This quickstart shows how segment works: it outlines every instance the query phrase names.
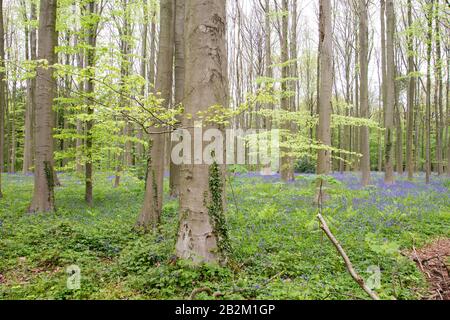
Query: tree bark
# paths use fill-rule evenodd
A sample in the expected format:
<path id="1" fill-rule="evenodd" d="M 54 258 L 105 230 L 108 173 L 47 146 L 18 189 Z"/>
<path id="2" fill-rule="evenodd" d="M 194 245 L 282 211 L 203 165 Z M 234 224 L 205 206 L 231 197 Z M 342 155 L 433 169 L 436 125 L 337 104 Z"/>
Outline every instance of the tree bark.
<path id="1" fill-rule="evenodd" d="M 140 76 L 147 81 L 147 74 L 148 44 L 148 29 L 150 17 L 149 14 L 149 2 L 144 2 L 143 8 L 143 12 L 144 18 L 142 35 L 141 54 Z M 144 148 L 142 143 L 137 143 L 136 148 L 136 155 L 139 160 L 142 160 L 144 152 Z M 142 128 L 138 128 L 138 131 L 137 135 L 140 140 L 144 140 L 144 133 Z M 141 92 L 142 97 L 146 97 L 146 85 L 143 85 Z"/>
<path id="2" fill-rule="evenodd" d="M 414 178 L 414 151 L 413 144 L 414 122 L 414 118 L 415 110 L 414 106 L 415 96 L 416 79 L 413 73 L 415 72 L 414 53 L 414 37 L 411 29 L 413 24 L 412 9 L 412 0 L 408 0 L 407 6 L 408 8 L 408 28 L 409 30 L 407 38 L 408 55 L 408 73 L 409 81 L 407 97 L 407 113 L 408 118 L 407 123 L 407 148 L 406 153 L 407 163 L 408 179 L 411 180 Z"/>
<path id="3" fill-rule="evenodd" d="M 131 47 L 130 37 L 132 36 L 130 4 L 130 0 L 122 0 L 123 20 L 123 24 L 120 30 L 120 43 L 121 61 L 120 65 L 121 73 L 121 86 L 122 84 L 120 102 L 121 107 L 125 107 L 126 103 L 125 80 L 130 74 L 130 70 L 132 66 L 132 62 L 130 61 Z M 127 138 L 126 140 L 121 153 L 118 158 L 118 164 L 116 168 L 116 175 L 114 183 L 115 188 L 119 187 L 123 170 L 123 166 L 127 167 L 131 165 L 131 143 Z M 125 123 L 121 134 L 126 138 L 131 135 L 130 124 L 129 120 L 125 117 L 124 121 Z"/>
<path id="4" fill-rule="evenodd" d="M 27 98 L 25 114 L 25 123 L 23 159 L 23 174 L 31 173 L 33 164 L 33 137 L 34 123 L 33 118 L 35 106 L 35 100 L 34 96 L 35 90 L 35 79 L 27 79 Z M 31 26 L 25 26 L 25 60 L 35 60 L 36 56 L 36 45 L 32 43 L 30 49 L 30 42 L 32 42 L 29 35 L 34 33 L 32 37 L 35 43 L 35 28 Z M 23 3 L 24 17 L 25 21 L 33 20 L 35 17 L 35 5 L 31 4 L 31 18 L 29 18 L 26 9 L 26 2 Z"/>
<path id="5" fill-rule="evenodd" d="M 395 98 L 395 61 L 394 44 L 395 22 L 395 16 L 393 0 L 387 0 L 386 3 L 386 78 L 386 104 L 385 117 L 386 137 L 385 160 L 385 182 L 387 185 L 391 185 L 395 183 L 394 172 L 394 167 L 393 163 L 394 159 L 394 148 L 393 144 L 394 134 L 394 120 Z"/>
<path id="6" fill-rule="evenodd" d="M 369 106 L 368 83 L 368 67 L 369 63 L 368 40 L 368 5 L 366 0 L 359 0 L 360 12 L 360 26 L 359 30 L 360 52 L 359 56 L 360 60 L 360 108 L 361 112 L 360 114 L 361 118 L 369 119 Z M 361 140 L 360 138 L 362 156 L 360 166 L 362 173 L 362 184 L 365 188 L 370 182 L 370 155 L 369 134 L 369 130 L 367 126 L 363 126 L 361 129 Z"/>
<path id="7" fill-rule="evenodd" d="M 426 176 L 426 182 L 428 185 L 431 181 L 431 62 L 432 48 L 433 26 L 433 14 L 434 0 L 429 0 L 427 3 L 429 7 L 428 18 L 427 47 L 427 84 L 426 101 L 425 130 L 425 140 L 426 145 L 425 149 L 426 155 L 425 154 L 426 160 L 425 166 Z"/>
<path id="8" fill-rule="evenodd" d="M 189 41 L 186 46 L 185 59 L 186 73 L 185 92 L 190 94 L 185 95 L 185 112 L 192 115 L 192 119 L 183 118 L 183 127 L 192 128 L 195 122 L 199 121 L 198 111 L 204 111 L 214 105 L 228 106 L 228 86 L 226 38 L 226 3 L 222 0 L 186 0 L 186 37 Z M 180 221 L 176 251 L 179 258 L 192 260 L 196 263 L 209 262 L 221 262 L 226 260 L 226 254 L 229 250 L 224 214 L 225 200 L 224 180 L 225 176 L 225 169 L 212 165 L 208 165 L 203 160 L 200 164 L 196 163 L 181 166 L 180 211 Z M 193 137 L 193 129 L 188 129 Z M 207 144 L 203 143 L 202 152 Z"/>
<path id="9" fill-rule="evenodd" d="M 333 80 L 332 73 L 333 67 L 332 63 L 333 59 L 333 47 L 332 49 L 333 34 L 331 20 L 331 0 L 320 0 L 320 26 L 319 30 L 320 54 L 320 76 L 319 105 L 319 114 L 318 137 L 319 142 L 325 147 L 331 147 L 331 131 L 330 126 L 331 122 L 332 98 L 332 88 Z M 331 151 L 324 149 L 318 151 L 317 174 L 320 175 L 329 175 L 331 168 Z M 327 200 L 325 194 L 323 194 L 323 200 Z M 317 197 L 316 201 L 318 201 L 320 191 L 319 190 Z"/>
<path id="10" fill-rule="evenodd" d="M 183 104 L 185 73 L 185 65 L 184 48 L 185 44 L 184 39 L 185 4 L 185 0 L 175 0 L 176 4 L 175 11 L 175 79 L 175 106 L 177 107 Z M 173 163 L 173 161 L 170 161 L 170 188 L 171 196 L 175 197 L 179 197 L 180 181 L 180 166 Z M 175 143 L 171 144 L 173 148 Z"/>
<path id="11" fill-rule="evenodd" d="M 146 188 L 143 207 L 136 226 L 146 229 L 151 227 L 155 228 L 159 224 L 162 210 L 164 171 L 164 151 L 165 139 L 164 128 L 158 127 L 154 127 L 150 137 L 148 166 Z M 159 39 L 159 46 L 156 83 L 156 91 L 161 93 L 161 98 L 164 99 L 163 106 L 169 108 L 172 96 L 173 53 L 174 55 L 173 32 L 174 21 L 173 18 L 174 0 L 162 0 L 160 6 L 161 25 Z"/>
<path id="12" fill-rule="evenodd" d="M 53 140 L 52 133 L 54 122 L 52 107 L 56 89 L 56 82 L 53 76 L 53 70 L 52 66 L 56 61 L 55 48 L 57 44 L 56 19 L 57 0 L 41 0 L 40 5 L 39 30 L 38 59 L 47 61 L 49 68 L 41 66 L 37 67 L 36 112 L 36 149 L 35 172 L 34 192 L 32 201 L 29 210 L 30 213 L 47 212 L 55 210 L 54 197 L 54 187 L 55 181 L 53 165 L 54 164 L 53 151 Z"/>
<path id="13" fill-rule="evenodd" d="M 441 50 L 440 11 L 440 4 L 439 0 L 436 0 L 436 14 L 435 19 L 436 41 L 436 54 L 435 59 L 436 71 L 436 85 L 435 83 L 436 91 L 435 101 L 436 129 L 436 163 L 438 175 L 442 175 L 444 173 L 443 152 L 443 129 L 444 125 L 443 114 L 443 89 L 442 70 L 443 60 L 442 62 Z"/>
<path id="14" fill-rule="evenodd" d="M 281 101 L 281 109 L 288 112 L 290 111 L 290 99 L 287 95 L 288 88 L 290 87 L 287 80 L 290 75 L 289 71 L 290 69 L 288 62 L 289 62 L 288 28 L 289 24 L 289 9 L 288 0 L 282 0 L 282 7 L 283 14 L 282 19 L 282 29 L 280 34 L 281 48 L 281 62 L 283 63 L 282 70 L 282 75 L 281 90 L 283 94 Z M 293 161 L 291 156 L 289 156 L 290 148 L 286 147 L 281 147 L 281 177 L 283 181 L 294 181 Z M 291 123 L 285 120 L 285 123 L 282 123 L 282 128 L 286 133 L 290 133 L 291 129 Z M 282 140 L 285 144 L 288 140 L 286 137 L 282 137 Z"/>
<path id="15" fill-rule="evenodd" d="M 87 103 L 87 114 L 88 118 L 86 122 L 86 152 L 85 175 L 85 200 L 89 207 L 93 205 L 93 153 L 92 149 L 93 145 L 93 136 L 92 132 L 94 124 L 94 109 L 92 101 L 92 97 L 94 93 L 95 86 L 94 86 L 96 50 L 97 36 L 97 31 L 98 23 L 95 17 L 97 10 L 97 5 L 94 0 L 90 0 L 86 5 L 86 14 L 88 15 L 90 23 L 86 27 L 86 31 L 87 37 L 86 41 L 88 46 L 86 50 L 86 65 L 88 72 L 88 77 L 85 86 L 85 91 L 87 98 L 86 105 Z"/>
<path id="16" fill-rule="evenodd" d="M 1 176 L 3 171 L 4 161 L 4 117 L 6 109 L 6 97 L 5 74 L 4 70 L 5 66 L 4 60 L 5 58 L 5 37 L 3 15 L 3 0 L 0 0 L 0 198 L 3 197 L 1 189 Z"/>
<path id="17" fill-rule="evenodd" d="M 449 176 L 450 178 L 450 128 L 449 130 L 450 124 L 450 93 L 449 95 L 450 89 L 450 49 L 447 49 L 447 75 L 446 96 L 446 120 L 445 125 L 446 129 L 447 145 L 447 165 L 446 170 L 447 176 Z"/>

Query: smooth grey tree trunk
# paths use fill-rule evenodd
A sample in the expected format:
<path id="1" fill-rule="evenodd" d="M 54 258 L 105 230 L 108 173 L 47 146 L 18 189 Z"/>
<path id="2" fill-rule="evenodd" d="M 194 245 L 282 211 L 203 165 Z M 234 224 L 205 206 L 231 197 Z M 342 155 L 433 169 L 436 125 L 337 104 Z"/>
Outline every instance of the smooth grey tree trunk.
<path id="1" fill-rule="evenodd" d="M 331 0 L 320 0 L 319 38 L 320 46 L 320 69 L 319 110 L 318 140 L 324 147 L 331 147 L 331 121 L 332 99 L 332 91 L 333 79 L 332 75 L 333 65 L 333 49 L 332 45 L 333 39 L 333 35 L 331 19 Z M 331 168 L 331 151 L 326 149 L 318 150 L 317 175 L 329 175 Z M 319 190 L 315 201 L 318 202 L 320 196 L 324 201 L 327 196 Z"/>
<path id="2" fill-rule="evenodd" d="M 177 107 L 183 104 L 184 92 L 185 70 L 184 45 L 185 47 L 184 34 L 185 8 L 185 0 L 175 0 L 176 4 L 175 11 L 175 73 L 175 106 Z M 170 188 L 171 196 L 175 197 L 179 197 L 180 181 L 180 166 L 175 164 L 170 159 Z M 177 119 L 181 121 L 181 118 Z"/>
<path id="3" fill-rule="evenodd" d="M 193 115 L 192 119 L 183 118 L 183 124 L 184 128 L 192 128 L 195 122 L 199 120 L 198 111 L 205 111 L 214 105 L 228 106 L 228 86 L 226 38 L 226 3 L 222 0 L 186 0 L 186 21 L 185 30 L 187 42 L 185 55 L 186 71 L 185 94 L 185 113 Z M 180 220 L 178 236 L 176 247 L 177 256 L 182 259 L 192 259 L 194 263 L 211 262 L 223 262 L 229 249 L 227 240 L 226 223 L 224 218 L 225 196 L 224 184 L 225 172 L 222 168 L 214 171 L 215 165 L 203 164 L 182 165 L 181 171 L 180 196 Z M 189 130 L 193 137 L 193 130 Z M 203 151 L 206 146 L 204 142 Z"/>
<path id="4" fill-rule="evenodd" d="M 288 41 L 289 37 L 288 31 L 289 21 L 289 9 L 288 0 L 282 0 L 282 7 L 283 13 L 282 20 L 282 29 L 280 34 L 281 48 L 281 62 L 284 63 L 282 67 L 282 78 L 281 89 L 284 94 L 290 87 L 287 80 L 290 75 L 289 71 L 290 69 L 288 64 L 289 58 L 289 45 Z M 293 161 L 291 156 L 289 156 L 290 149 L 286 147 L 281 147 L 281 179 L 286 182 L 294 180 L 294 174 Z M 281 100 L 281 109 L 288 112 L 291 111 L 290 100 L 285 93 Z M 291 124 L 288 120 L 281 124 L 281 128 L 290 134 L 291 128 Z M 282 136 L 282 141 L 286 143 L 288 138 Z"/>
<path id="5" fill-rule="evenodd" d="M 369 38 L 368 21 L 368 5 L 366 0 L 359 0 L 360 16 L 360 31 L 359 29 L 360 52 L 359 56 L 360 60 L 360 114 L 361 118 L 369 119 L 369 106 L 368 83 L 368 71 L 369 61 L 368 42 Z M 363 126 L 361 129 L 361 138 L 360 138 L 362 158 L 361 159 L 360 166 L 362 173 L 362 185 L 367 186 L 370 182 L 370 155 L 369 134 L 369 130 L 367 126 Z"/>
<path id="6" fill-rule="evenodd" d="M 386 102 L 385 119 L 386 137 L 385 160 L 385 183 L 391 185 L 395 183 L 394 170 L 394 147 L 393 143 L 394 137 L 394 120 L 395 98 L 395 61 L 394 44 L 395 22 L 395 13 L 393 0 L 387 0 L 386 3 Z"/>
<path id="7" fill-rule="evenodd" d="M 164 127 L 159 126 L 152 128 L 150 137 L 148 166 L 146 188 L 144 200 L 144 204 L 137 222 L 137 226 L 145 229 L 156 228 L 160 221 L 161 217 L 163 196 L 165 141 Z M 173 66 L 173 56 L 174 52 L 173 33 L 174 19 L 173 21 L 174 5 L 174 0 L 162 0 L 160 5 L 161 29 L 160 33 L 156 83 L 156 92 L 161 93 L 161 98 L 164 99 L 163 106 L 169 108 L 172 96 Z"/>
<path id="8" fill-rule="evenodd" d="M 5 51 L 4 47 L 5 43 L 4 24 L 3 17 L 3 0 L 0 0 L 0 198 L 3 197 L 1 189 L 1 176 L 3 171 L 4 159 L 4 116 L 6 108 L 6 91 L 4 79 L 5 79 L 5 72 L 3 71 L 5 66 L 4 60 L 5 58 Z"/>
<path id="9" fill-rule="evenodd" d="M 426 103 L 425 126 L 425 145 L 426 143 L 425 150 L 426 155 L 425 156 L 426 160 L 425 164 L 426 178 L 426 182 L 428 185 L 431 181 L 431 86 L 431 64 L 432 48 L 433 26 L 433 16 L 434 0 L 429 1 L 429 11 L 427 17 L 428 21 L 427 44 L 427 82 Z"/>
<path id="10" fill-rule="evenodd" d="M 415 72 L 414 53 L 414 37 L 412 33 L 408 33 L 407 39 L 408 55 L 408 72 L 409 80 L 407 98 L 407 143 L 406 158 L 407 165 L 408 179 L 411 180 L 414 178 L 414 151 L 413 145 L 414 123 L 414 116 L 415 112 L 414 107 L 415 97 L 416 79 L 413 73 Z M 412 0 L 408 0 L 408 28 L 411 29 L 413 24 L 412 9 Z"/>
<path id="11" fill-rule="evenodd" d="M 86 50 L 86 66 L 88 69 L 88 77 L 85 84 L 85 90 L 87 97 L 86 101 L 88 118 L 86 122 L 86 152 L 85 175 L 85 201 L 89 206 L 93 206 L 93 150 L 92 152 L 93 145 L 94 107 L 91 98 L 94 94 L 95 85 L 94 87 L 96 51 L 97 37 L 98 22 L 96 22 L 95 16 L 98 10 L 98 6 L 94 0 L 90 0 L 86 5 L 85 9 L 89 20 L 87 21 L 93 21 L 87 25 L 85 31 L 87 35 L 86 42 L 88 46 Z"/>
<path id="12" fill-rule="evenodd" d="M 56 62 L 55 48 L 57 44 L 56 20 L 57 0 L 42 0 L 40 4 L 39 27 L 38 59 L 47 61 L 49 68 L 41 66 L 37 67 L 36 112 L 36 125 L 35 129 L 36 143 L 35 174 L 34 190 L 33 197 L 29 210 L 30 213 L 47 212 L 55 210 L 54 195 L 55 176 L 53 166 L 54 162 L 53 153 L 53 141 L 52 132 L 54 124 L 54 118 L 52 109 L 53 101 L 56 91 L 56 82 L 54 78 L 52 65 Z"/>

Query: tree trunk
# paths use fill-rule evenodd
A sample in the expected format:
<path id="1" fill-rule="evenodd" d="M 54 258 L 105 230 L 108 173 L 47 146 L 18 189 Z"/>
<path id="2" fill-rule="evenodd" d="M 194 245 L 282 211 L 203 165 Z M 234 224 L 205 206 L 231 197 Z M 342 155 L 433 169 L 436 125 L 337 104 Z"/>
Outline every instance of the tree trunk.
<path id="1" fill-rule="evenodd" d="M 149 14 L 149 6 L 148 2 L 144 2 L 143 9 L 144 20 L 143 25 L 142 37 L 141 58 L 140 75 L 142 78 L 147 80 L 147 59 L 148 57 L 147 52 L 148 44 L 147 46 L 148 38 L 148 29 L 150 17 Z M 144 152 L 143 143 L 137 143 L 136 149 L 137 159 L 142 160 Z M 144 133 L 142 128 L 138 128 L 137 137 L 142 141 L 144 137 Z M 143 85 L 141 92 L 142 97 L 146 97 L 146 85 Z"/>
<path id="2" fill-rule="evenodd" d="M 441 23 L 439 15 L 440 15 L 440 4 L 439 0 L 436 0 L 436 15 L 435 19 L 436 39 L 436 54 L 435 58 L 436 72 L 436 85 L 435 83 L 436 91 L 435 102 L 436 128 L 436 162 L 438 175 L 442 175 L 444 173 L 443 152 L 443 129 L 444 125 L 443 114 L 443 90 L 442 69 L 443 63 L 441 55 L 441 38 L 440 23 Z"/>
<path id="3" fill-rule="evenodd" d="M 40 66 L 37 69 L 36 108 L 36 151 L 34 192 L 33 197 L 29 211 L 31 213 L 52 211 L 55 209 L 54 200 L 54 174 L 53 165 L 54 161 L 53 154 L 53 142 L 52 133 L 54 122 L 52 107 L 56 89 L 56 82 L 53 76 L 53 67 L 48 68 Z M 40 5 L 39 30 L 38 60 L 46 60 L 50 67 L 56 62 L 55 48 L 57 44 L 56 19 L 57 0 L 41 0 Z"/>
<path id="4" fill-rule="evenodd" d="M 425 149 L 426 155 L 425 172 L 426 170 L 426 182 L 428 185 L 431 181 L 431 62 L 432 48 L 433 26 L 433 14 L 434 0 L 431 0 L 429 4 L 428 21 L 427 44 L 427 79 L 426 106 L 425 125 L 426 145 Z"/>
<path id="5" fill-rule="evenodd" d="M 34 96 L 35 88 L 35 79 L 27 79 L 27 98 L 25 114 L 25 123 L 23 161 L 23 174 L 31 173 L 31 169 L 33 165 L 33 135 L 34 125 L 33 117 L 35 105 L 35 100 Z M 30 34 L 34 34 L 33 39 L 35 42 L 35 28 L 31 26 L 25 26 L 25 60 L 34 60 L 36 57 L 36 44 L 31 44 L 31 51 L 30 48 Z M 29 21 L 26 9 L 26 4 L 24 1 L 23 8 L 25 21 Z M 35 19 L 35 6 L 31 5 L 31 20 Z"/>
<path id="6" fill-rule="evenodd" d="M 199 121 L 198 112 L 203 111 L 214 105 L 228 106 L 228 85 L 226 39 L 226 3 L 222 0 L 187 0 L 186 5 L 186 37 L 189 41 L 186 46 L 185 58 L 186 75 L 185 92 L 190 92 L 185 97 L 185 113 L 194 115 L 192 119 L 183 118 L 184 128 L 191 128 L 195 122 Z M 181 171 L 180 196 L 180 223 L 176 251 L 179 258 L 192 260 L 196 263 L 209 262 L 221 262 L 225 260 L 230 249 L 224 214 L 225 200 L 224 180 L 226 171 L 218 165 L 208 165 L 203 160 L 200 164 L 182 165 Z M 194 129 L 189 129 L 192 137 Z M 202 144 L 202 152 L 207 145 Z"/>
<path id="7" fill-rule="evenodd" d="M 15 167 L 16 163 L 16 143 L 17 145 L 16 136 L 16 130 L 15 126 L 16 122 L 16 115 L 17 93 L 17 82 L 15 79 L 13 82 L 11 105 L 11 117 L 10 121 L 11 125 L 11 137 L 10 158 L 9 173 L 14 174 L 16 171 Z"/>
<path id="8" fill-rule="evenodd" d="M 148 70 L 148 80 L 150 88 L 149 87 L 149 92 L 154 92 L 155 80 L 156 58 L 156 38 L 157 34 L 156 29 L 156 10 L 153 6 L 152 8 L 153 12 L 152 16 L 151 29 L 150 31 L 151 33 L 150 58 L 150 60 Z"/>
<path id="9" fill-rule="evenodd" d="M 84 135 L 84 128 L 83 123 L 81 119 L 77 118 L 76 121 L 76 133 L 77 137 L 75 141 L 75 152 L 76 172 L 81 175 L 83 172 L 82 154 L 84 141 L 81 137 Z M 85 62 L 84 55 L 81 51 L 76 54 L 77 68 L 80 70 L 85 68 Z M 78 46 L 79 39 L 79 35 L 76 34 L 74 37 L 75 47 Z M 83 80 L 78 85 L 79 87 L 83 87 Z"/>
<path id="10" fill-rule="evenodd" d="M 408 179 L 411 180 L 414 178 L 414 151 L 413 144 L 414 122 L 414 115 L 415 111 L 414 108 L 415 94 L 416 80 L 413 74 L 415 72 L 414 55 L 414 38 L 413 34 L 410 29 L 411 29 L 413 24 L 412 9 L 412 0 L 408 0 L 408 29 L 410 30 L 407 37 L 408 57 L 408 71 L 409 83 L 407 97 L 407 114 L 408 118 L 407 123 L 407 148 L 406 153 L 407 163 Z"/>
<path id="11" fill-rule="evenodd" d="M 282 5 L 283 14 L 282 19 L 282 29 L 280 34 L 281 48 L 281 62 L 283 63 L 282 70 L 282 74 L 281 91 L 283 92 L 283 96 L 281 100 L 281 109 L 288 112 L 290 111 L 290 101 L 287 95 L 288 85 L 289 70 L 290 70 L 288 63 L 289 59 L 288 32 L 289 20 L 289 11 L 288 0 L 283 0 Z M 293 181 L 294 179 L 293 164 L 292 157 L 289 156 L 290 149 L 286 147 L 281 147 L 281 177 L 283 181 Z M 285 120 L 285 123 L 282 123 L 282 129 L 289 133 L 291 130 L 291 123 Z M 286 144 L 287 138 L 282 136 L 282 141 Z"/>
<path id="12" fill-rule="evenodd" d="M 402 114 L 400 102 L 400 91 L 398 87 L 396 87 L 395 92 L 395 113 L 396 135 L 396 170 L 399 176 L 402 176 L 404 172 L 403 161 L 403 135 Z"/>
<path id="13" fill-rule="evenodd" d="M 88 46 L 86 50 L 86 66 L 88 70 L 88 76 L 85 89 L 87 99 L 86 103 L 87 107 L 86 136 L 86 152 L 85 175 L 85 200 L 89 206 L 93 206 L 93 157 L 92 153 L 93 141 L 93 137 L 92 133 L 94 122 L 93 118 L 94 114 L 94 107 L 91 99 L 94 94 L 94 86 L 96 50 L 97 34 L 97 26 L 98 24 L 94 16 L 97 11 L 95 0 L 90 0 L 86 5 L 86 14 L 88 15 L 90 23 L 86 26 L 86 31 L 87 37 L 86 41 Z"/>
<path id="14" fill-rule="evenodd" d="M 359 32 L 360 50 L 359 56 L 360 60 L 360 114 L 361 118 L 369 119 L 369 106 L 368 83 L 368 67 L 369 63 L 368 42 L 368 5 L 366 0 L 359 0 L 360 12 L 360 28 Z M 362 184 L 365 188 L 370 182 L 370 154 L 369 131 L 368 127 L 364 126 L 361 129 L 361 150 L 362 156 L 360 166 L 362 173 Z"/>
<path id="15" fill-rule="evenodd" d="M 148 166 L 146 188 L 143 207 L 137 223 L 138 227 L 146 229 L 150 227 L 154 228 L 159 224 L 162 210 L 164 171 L 164 149 L 165 139 L 164 128 L 158 127 L 154 127 L 150 137 Z M 161 26 L 160 31 L 156 86 L 156 91 L 161 93 L 161 98 L 164 99 L 164 107 L 168 108 L 170 105 L 172 94 L 173 55 L 174 51 L 173 38 L 173 18 L 174 0 L 162 0 L 160 7 Z"/>
<path id="16" fill-rule="evenodd" d="M 4 28 L 3 13 L 3 0 L 0 0 L 0 198 L 4 197 L 1 190 L 1 176 L 3 171 L 4 159 L 4 117 L 6 109 L 6 97 L 5 74 L 4 70 L 5 66 L 4 60 L 5 58 L 5 52 L 4 48 L 5 40 Z"/>
<path id="17" fill-rule="evenodd" d="M 121 87 L 120 107 L 126 107 L 126 97 L 125 78 L 130 75 L 130 69 L 132 66 L 130 59 L 131 50 L 130 37 L 132 38 L 130 8 L 130 4 L 129 0 L 122 0 L 122 9 L 124 14 L 123 19 L 123 25 L 120 33 L 121 37 L 120 46 L 121 57 L 120 68 L 122 89 Z M 116 174 L 113 187 L 118 188 L 120 184 L 123 168 L 130 165 L 131 153 L 131 142 L 127 139 L 130 135 L 130 124 L 126 116 L 124 120 L 125 124 L 121 134 L 126 138 L 124 145 L 122 147 L 123 149 L 121 153 L 118 157 L 118 163 L 116 169 Z"/>
<path id="18" fill-rule="evenodd" d="M 447 50 L 447 75 L 446 96 L 446 120 L 445 125 L 446 129 L 447 145 L 447 165 L 446 170 L 447 174 L 450 178 L 450 128 L 449 130 L 450 124 L 450 93 L 449 95 L 450 89 L 450 51 L 448 48 Z"/>
<path id="19" fill-rule="evenodd" d="M 394 120 L 395 98 L 395 61 L 394 44 L 395 22 L 395 16 L 393 0 L 386 0 L 386 15 L 387 19 L 386 28 L 386 99 L 385 122 L 386 132 L 385 165 L 385 182 L 387 185 L 391 185 L 395 183 L 394 172 L 394 167 L 393 163 L 394 153 L 393 141 L 394 137 Z"/>
<path id="20" fill-rule="evenodd" d="M 319 21 L 320 25 L 319 31 L 320 55 L 320 76 L 319 105 L 319 114 L 318 137 L 319 142 L 325 147 L 331 147 L 331 131 L 330 127 L 331 123 L 332 97 L 332 87 L 333 81 L 332 72 L 333 68 L 332 64 L 333 58 L 332 44 L 333 34 L 331 20 L 331 0 L 320 0 L 320 17 Z M 331 151 L 324 149 L 318 151 L 317 174 L 320 175 L 327 175 L 330 173 Z M 324 197 L 324 193 L 319 189 L 316 200 L 318 203 L 320 197 Z"/>
<path id="21" fill-rule="evenodd" d="M 185 5 L 185 0 L 176 0 L 175 17 L 175 106 L 177 107 L 183 104 L 185 72 L 184 48 L 185 44 L 184 39 Z M 170 188 L 171 196 L 175 197 L 179 197 L 180 181 L 180 166 L 173 163 L 173 161 L 170 161 Z M 175 143 L 171 144 L 173 148 Z"/>

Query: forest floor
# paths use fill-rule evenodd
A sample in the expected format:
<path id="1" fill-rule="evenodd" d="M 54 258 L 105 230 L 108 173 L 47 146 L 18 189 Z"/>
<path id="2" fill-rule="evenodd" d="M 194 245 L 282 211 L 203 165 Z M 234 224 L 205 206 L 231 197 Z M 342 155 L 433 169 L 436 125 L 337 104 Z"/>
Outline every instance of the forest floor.
<path id="1" fill-rule="evenodd" d="M 230 178 L 227 184 L 228 197 L 227 218 L 232 248 L 232 265 L 227 267 L 208 265 L 196 267 L 187 262 L 173 259 L 178 222 L 178 202 L 167 195 L 159 233 L 143 234 L 133 229 L 143 201 L 144 182 L 130 175 L 123 177 L 120 188 L 113 189 L 113 177 L 103 174 L 95 175 L 95 205 L 91 209 L 84 204 L 84 186 L 80 178 L 73 174 L 60 174 L 62 186 L 56 189 L 57 212 L 53 214 L 33 215 L 25 214 L 32 195 L 33 177 L 21 175 L 3 175 L 4 198 L 0 202 L 0 299 L 187 299 L 195 288 L 209 287 L 213 292 L 220 292 L 223 299 L 367 299 L 366 295 L 350 277 L 341 258 L 319 228 L 316 218 L 317 210 L 313 203 L 315 179 L 314 175 L 299 175 L 294 183 L 281 183 L 278 177 L 264 177 L 251 173 L 244 173 Z M 432 185 L 425 185 L 422 175 L 411 183 L 400 177 L 395 186 L 387 187 L 382 182 L 382 175 L 374 173 L 372 186 L 362 189 L 357 174 L 337 174 L 328 191 L 332 198 L 323 209 L 326 220 L 351 259 L 357 272 L 371 284 L 383 299 L 445 299 L 445 264 L 448 277 L 448 257 L 437 253 L 449 248 L 450 230 L 450 180 L 433 176 Z M 80 290 L 69 290 L 67 268 L 72 265 L 78 266 L 81 272 Z M 201 292 L 196 299 L 212 299 L 209 292 Z"/>

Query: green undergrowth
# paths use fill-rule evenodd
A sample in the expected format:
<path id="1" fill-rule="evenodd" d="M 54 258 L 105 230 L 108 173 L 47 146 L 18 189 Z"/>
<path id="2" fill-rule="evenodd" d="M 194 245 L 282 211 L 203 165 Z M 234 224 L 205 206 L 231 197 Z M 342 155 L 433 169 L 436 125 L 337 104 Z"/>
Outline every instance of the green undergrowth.
<path id="1" fill-rule="evenodd" d="M 20 175 L 3 175 L 4 198 L 0 203 L 0 299 L 186 299 L 195 288 L 209 287 L 214 292 L 221 292 L 221 299 L 366 299 L 365 294 L 350 277 L 341 258 L 320 230 L 316 219 L 317 209 L 313 204 L 315 176 L 301 176 L 294 183 L 284 184 L 275 179 L 248 176 L 232 177 L 227 183 L 228 203 L 226 212 L 232 263 L 227 267 L 212 265 L 193 266 L 188 261 L 177 261 L 174 256 L 178 217 L 178 202 L 166 196 L 161 226 L 158 233 L 146 234 L 136 232 L 133 228 L 143 201 L 144 182 L 132 176 L 123 176 L 120 188 L 113 188 L 113 179 L 106 174 L 96 174 L 94 182 L 94 207 L 90 208 L 83 202 L 84 186 L 79 177 L 64 173 L 60 178 L 63 186 L 56 188 L 56 214 L 28 215 L 26 211 L 31 199 L 33 178 Z M 428 290 L 426 281 L 413 262 L 404 256 L 413 245 L 419 247 L 439 237 L 449 237 L 450 215 L 449 191 L 423 189 L 419 183 L 413 195 L 392 193 L 388 202 L 378 186 L 360 190 L 347 188 L 345 181 L 337 181 L 328 189 L 333 199 L 324 207 L 324 214 L 332 230 L 347 252 L 357 271 L 366 279 L 373 278 L 373 266 L 381 271 L 380 286 L 376 290 L 383 299 L 417 299 Z M 81 268 L 81 287 L 77 290 L 68 290 L 66 268 L 72 264 Z M 210 299 L 209 293 L 198 294 L 197 299 Z M 449 186 L 448 180 L 441 180 L 440 187 Z"/>

